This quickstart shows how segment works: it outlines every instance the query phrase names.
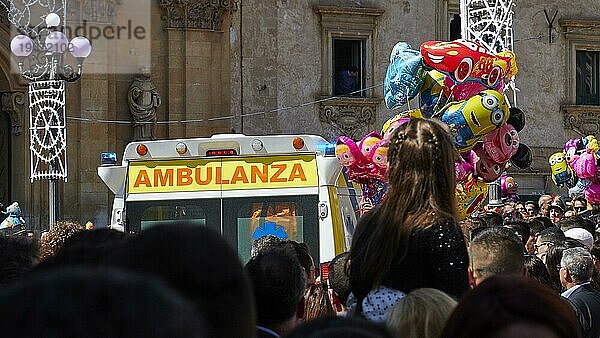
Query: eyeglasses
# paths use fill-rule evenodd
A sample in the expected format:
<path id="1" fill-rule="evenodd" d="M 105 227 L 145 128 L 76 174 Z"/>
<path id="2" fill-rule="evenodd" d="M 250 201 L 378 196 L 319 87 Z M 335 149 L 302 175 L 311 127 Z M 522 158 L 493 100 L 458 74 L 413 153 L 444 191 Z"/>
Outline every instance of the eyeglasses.
<path id="1" fill-rule="evenodd" d="M 536 252 L 537 253 L 539 248 L 540 248 L 545 245 L 550 246 L 554 243 L 551 242 L 543 242 L 539 244 L 534 244 L 534 252 Z"/>

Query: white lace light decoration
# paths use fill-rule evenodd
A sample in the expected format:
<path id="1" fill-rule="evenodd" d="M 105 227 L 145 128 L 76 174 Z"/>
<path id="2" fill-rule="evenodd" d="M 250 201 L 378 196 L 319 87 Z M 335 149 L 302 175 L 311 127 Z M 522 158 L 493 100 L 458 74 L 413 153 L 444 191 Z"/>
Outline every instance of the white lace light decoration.
<path id="1" fill-rule="evenodd" d="M 471 40 L 480 43 L 494 53 L 498 53 L 507 50 L 512 50 L 513 44 L 513 8 L 517 0 L 461 0 L 461 32 L 464 39 Z"/>
<path id="2" fill-rule="evenodd" d="M 508 50 L 514 51 L 513 46 L 513 9 L 516 4 L 516 0 L 460 0 L 461 30 L 462 38 L 476 42 L 482 45 L 494 53 L 498 53 Z M 516 93 L 518 90 L 513 79 L 506 85 L 513 92 L 513 100 L 512 105 L 516 105 Z"/>
<path id="3" fill-rule="evenodd" d="M 31 182 L 35 179 L 63 179 L 67 182 L 67 158 L 66 154 L 67 146 L 65 108 L 65 81 L 60 80 L 30 82 L 29 86 L 30 120 Z"/>
<path id="4" fill-rule="evenodd" d="M 8 19 L 13 26 L 23 34 L 25 34 L 33 38 L 43 30 L 46 28 L 46 16 L 50 13 L 61 14 L 63 23 L 66 16 L 66 0 L 10 0 L 7 7 L 8 7 Z"/>

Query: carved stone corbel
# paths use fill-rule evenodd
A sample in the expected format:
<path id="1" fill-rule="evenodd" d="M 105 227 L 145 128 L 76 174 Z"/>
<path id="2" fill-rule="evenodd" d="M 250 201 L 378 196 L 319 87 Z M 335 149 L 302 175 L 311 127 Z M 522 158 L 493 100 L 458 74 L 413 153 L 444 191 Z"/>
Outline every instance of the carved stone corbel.
<path id="1" fill-rule="evenodd" d="M 600 106 L 586 106 L 575 105 L 571 106 L 562 106 L 563 116 L 563 125 L 565 129 L 574 131 L 582 136 L 591 135 L 598 135 L 600 128 Z"/>
<path id="2" fill-rule="evenodd" d="M 164 28 L 179 29 L 196 29 L 214 31 L 223 31 L 222 24 L 226 16 L 237 10 L 237 1 L 233 0 L 160 0 L 160 6 L 163 11 L 162 20 Z"/>
<path id="3" fill-rule="evenodd" d="M 319 118 L 321 122 L 334 128 L 337 136 L 344 135 L 354 139 L 360 139 L 367 133 L 371 131 L 376 120 L 376 113 L 377 107 L 382 99 L 378 98 L 338 98 L 326 101 L 320 103 L 319 110 Z"/>
<path id="4" fill-rule="evenodd" d="M 27 103 L 27 95 L 23 92 L 4 92 L 0 94 L 0 110 L 7 113 L 10 117 L 12 130 L 11 131 L 13 135 L 21 135 L 23 128 L 23 120 L 25 115 Z"/>

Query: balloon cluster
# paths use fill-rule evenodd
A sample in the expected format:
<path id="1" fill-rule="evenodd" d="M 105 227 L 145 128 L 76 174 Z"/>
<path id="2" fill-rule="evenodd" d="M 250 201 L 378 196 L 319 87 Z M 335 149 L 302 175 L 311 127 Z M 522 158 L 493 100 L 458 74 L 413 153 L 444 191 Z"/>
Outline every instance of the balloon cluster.
<path id="1" fill-rule="evenodd" d="M 361 141 L 357 143 L 349 137 L 343 136 L 339 136 L 335 150 L 335 155 L 342 166 L 346 168 L 350 180 L 359 183 L 362 189 L 363 199 L 368 201 L 369 204 L 376 205 L 381 202 L 387 190 L 385 182 L 387 169 L 387 162 L 388 138 L 384 138 L 380 133 L 373 131 L 363 137 Z"/>
<path id="2" fill-rule="evenodd" d="M 506 85 L 518 73 L 514 54 L 510 51 L 494 54 L 475 42 L 464 40 L 457 40 L 449 42 L 435 41 L 424 42 L 418 52 L 405 42 L 398 42 L 392 50 L 384 84 L 384 96 L 387 108 L 396 110 L 419 95 L 419 108 L 403 112 L 393 117 L 384 124 L 382 140 L 388 139 L 398 125 L 406 122 L 411 118 L 436 118 L 447 125 L 460 156 L 460 161 L 455 165 L 457 180 L 456 192 L 459 218 L 464 218 L 479 208 L 486 198 L 488 190 L 487 184 L 499 178 L 505 170 L 509 161 L 519 168 L 528 168 L 531 163 L 531 149 L 520 142 L 518 133 L 525 125 L 524 113 L 516 107 L 510 107 L 503 93 Z M 363 149 L 363 162 L 354 155 L 352 164 L 343 161 L 343 156 L 338 157 L 349 173 L 351 178 L 367 177 L 385 180 L 385 176 L 374 176 L 367 169 L 369 160 L 374 163 Z M 342 136 L 337 141 L 342 156 L 342 145 L 347 145 L 348 138 Z"/>
<path id="3" fill-rule="evenodd" d="M 569 195 L 572 197 L 583 194 L 590 204 L 600 204 L 600 148 L 598 140 L 592 134 L 582 138 L 568 140 L 564 146 L 563 152 L 554 153 L 550 156 L 548 161 L 550 165 L 554 183 L 559 187 L 569 187 Z"/>

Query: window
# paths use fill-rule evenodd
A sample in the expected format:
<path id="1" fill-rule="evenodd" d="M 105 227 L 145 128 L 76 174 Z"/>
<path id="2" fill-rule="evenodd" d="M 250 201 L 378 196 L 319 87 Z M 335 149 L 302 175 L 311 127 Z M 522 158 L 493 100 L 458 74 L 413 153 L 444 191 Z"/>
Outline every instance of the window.
<path id="1" fill-rule="evenodd" d="M 223 235 L 233 247 L 237 248 L 241 261 L 245 263 L 249 261 L 253 240 L 269 234 L 282 238 L 306 243 L 309 247 L 315 262 L 319 262 L 318 217 L 314 207 L 318 204 L 318 195 L 309 196 L 289 196 L 238 198 L 231 198 L 223 199 L 223 210 L 229 211 L 223 214 Z"/>
<path id="2" fill-rule="evenodd" d="M 337 73 L 352 66 L 358 67 L 358 72 L 354 86 L 355 91 L 374 86 L 376 82 L 374 76 L 374 43 L 376 32 L 377 20 L 385 11 L 374 8 L 364 8 L 356 7 L 352 8 L 325 6 L 315 6 L 314 11 L 321 17 L 322 37 L 322 96 L 336 95 L 336 85 L 339 85 L 341 80 Z M 373 97 L 373 90 L 369 89 L 356 94 L 356 96 Z"/>
<path id="3" fill-rule="evenodd" d="M 573 131 L 566 135 L 573 138 L 582 135 L 596 135 L 600 130 L 600 19 L 562 18 L 559 22 L 567 43 L 567 62 L 566 75 L 567 89 L 566 102 L 561 105 L 565 130 Z"/>
<path id="4" fill-rule="evenodd" d="M 365 40 L 333 39 L 333 65 L 334 73 L 332 74 L 334 83 L 334 91 L 333 95 L 365 96 L 365 92 L 361 91 L 365 86 L 366 82 L 365 75 Z"/>
<path id="5" fill-rule="evenodd" d="M 189 224 L 201 226 L 207 226 L 216 231 L 220 231 L 221 227 L 220 223 L 220 200 L 215 199 L 211 200 L 171 200 L 151 201 L 129 202 L 127 206 L 126 217 L 127 215 L 127 230 L 131 232 L 137 232 L 142 231 L 154 226 L 161 225 Z"/>
<path id="6" fill-rule="evenodd" d="M 256 202 L 244 204 L 238 211 L 237 224 L 238 252 L 242 261 L 245 262 L 250 258 L 250 254 L 253 241 L 261 237 L 269 235 L 273 235 L 279 238 L 293 240 L 299 242 L 303 242 L 303 216 L 298 213 L 299 206 L 292 202 L 281 202 L 265 203 Z"/>
<path id="7" fill-rule="evenodd" d="M 435 17 L 433 21 L 435 26 L 435 36 L 437 40 L 453 40 L 461 38 L 461 29 L 460 6 L 459 0 L 435 0 Z"/>
<path id="8" fill-rule="evenodd" d="M 319 120 L 323 123 L 323 134 L 326 138 L 335 139 L 340 135 L 344 135 L 354 138 L 359 138 L 374 128 L 377 107 L 382 102 L 382 97 L 376 94 L 380 92 L 381 79 L 374 77 L 375 71 L 374 60 L 378 21 L 384 10 L 375 8 L 353 7 L 315 6 L 314 10 L 320 18 L 321 30 L 321 98 L 329 98 L 318 103 Z M 355 81 L 349 86 L 342 83 L 343 78 L 337 74 L 344 68 L 353 66 L 357 68 Z M 359 92 L 349 95 L 354 91 L 348 91 L 348 86 Z"/>
<path id="9" fill-rule="evenodd" d="M 576 53 L 576 105 L 600 105 L 600 51 L 584 51 L 578 50 Z"/>
<path id="10" fill-rule="evenodd" d="M 319 221 L 317 212 L 318 195 L 300 195 L 298 196 L 265 196 L 241 198 L 168 200 L 128 202 L 126 211 L 127 223 L 127 231 L 131 233 L 138 233 L 154 226 L 163 225 L 189 224 L 208 227 L 221 233 L 231 246 L 237 250 L 241 260 L 246 263 L 250 257 L 250 253 L 254 239 L 269 234 L 307 244 L 315 261 L 319 262 Z"/>

